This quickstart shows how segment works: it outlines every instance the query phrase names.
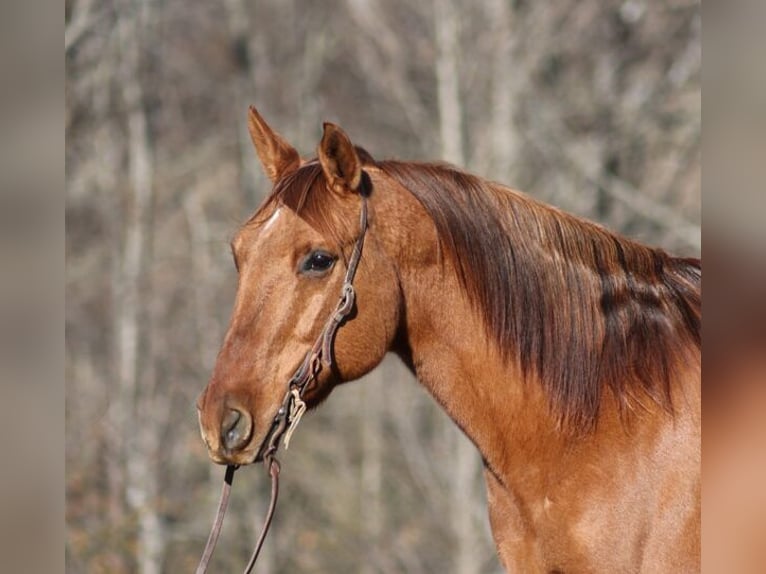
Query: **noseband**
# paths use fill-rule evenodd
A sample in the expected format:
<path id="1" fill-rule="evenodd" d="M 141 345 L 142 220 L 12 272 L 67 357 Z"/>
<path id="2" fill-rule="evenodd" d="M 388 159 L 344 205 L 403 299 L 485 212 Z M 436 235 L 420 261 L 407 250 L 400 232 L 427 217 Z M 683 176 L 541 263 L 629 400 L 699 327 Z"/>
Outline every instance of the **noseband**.
<path id="1" fill-rule="evenodd" d="M 310 383 L 315 382 L 323 367 L 332 371 L 334 341 L 337 330 L 353 309 L 355 301 L 355 293 L 353 282 L 361 256 L 367 228 L 367 199 L 362 191 L 361 196 L 360 225 L 360 232 L 348 263 L 339 301 L 315 342 L 300 365 L 289 380 L 286 393 L 268 432 L 262 441 L 255 459 L 263 461 L 271 478 L 271 497 L 265 521 L 247 566 L 244 572 L 248 574 L 252 571 L 272 521 L 277 501 L 280 466 L 276 456 L 279 446 L 279 442 L 284 436 L 284 445 L 287 450 L 290 439 L 307 407 L 303 397 Z M 204 574 L 211 558 L 221 530 L 235 471 L 239 465 L 227 465 L 222 491 L 216 516 L 200 562 L 195 574 Z"/>

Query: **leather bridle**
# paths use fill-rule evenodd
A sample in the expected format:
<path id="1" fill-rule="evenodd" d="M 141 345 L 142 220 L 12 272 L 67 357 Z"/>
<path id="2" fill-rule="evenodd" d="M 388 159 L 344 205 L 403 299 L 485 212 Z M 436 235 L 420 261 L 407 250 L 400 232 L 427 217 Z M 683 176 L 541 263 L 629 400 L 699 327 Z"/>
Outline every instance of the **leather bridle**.
<path id="1" fill-rule="evenodd" d="M 244 573 L 248 574 L 252 571 L 272 521 L 277 502 L 280 466 L 276 456 L 279 446 L 279 442 L 283 437 L 286 450 L 290 439 L 307 407 L 303 397 L 310 383 L 316 382 L 319 374 L 323 368 L 332 370 L 334 360 L 333 351 L 334 341 L 337 330 L 352 311 L 355 301 L 354 279 L 361 256 L 367 228 L 367 199 L 362 191 L 361 196 L 360 225 L 360 232 L 348 263 L 340 298 L 334 310 L 311 348 L 300 365 L 289 380 L 286 393 L 268 432 L 261 443 L 255 461 L 263 460 L 271 478 L 271 497 L 263 527 Z M 204 574 L 213 553 L 223 522 L 234 474 L 239 465 L 227 465 L 221 495 L 215 519 L 196 573 Z"/>

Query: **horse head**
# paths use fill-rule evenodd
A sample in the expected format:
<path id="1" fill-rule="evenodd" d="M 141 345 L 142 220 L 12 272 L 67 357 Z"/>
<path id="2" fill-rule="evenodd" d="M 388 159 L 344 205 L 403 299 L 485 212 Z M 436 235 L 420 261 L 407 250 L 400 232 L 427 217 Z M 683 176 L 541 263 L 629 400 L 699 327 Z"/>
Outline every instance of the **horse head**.
<path id="1" fill-rule="evenodd" d="M 359 242 L 361 205 L 373 194 L 372 183 L 362 163 L 367 154 L 354 146 L 341 128 L 326 122 L 315 160 L 302 160 L 295 149 L 269 127 L 254 108 L 249 109 L 249 127 L 255 150 L 274 189 L 259 209 L 236 233 L 231 246 L 238 277 L 238 287 L 231 319 L 210 380 L 197 402 L 201 432 L 211 457 L 216 463 L 241 465 L 254 462 L 262 456 L 262 448 L 288 390 L 292 375 L 306 360 L 338 300 L 354 246 Z M 333 355 L 326 365 L 302 390 L 302 400 L 311 408 L 323 400 L 337 384 L 361 377 L 380 362 L 393 341 L 399 324 L 400 299 L 396 269 L 375 234 L 375 209 L 370 212 L 370 227 L 353 284 L 355 303 L 325 350 Z"/>

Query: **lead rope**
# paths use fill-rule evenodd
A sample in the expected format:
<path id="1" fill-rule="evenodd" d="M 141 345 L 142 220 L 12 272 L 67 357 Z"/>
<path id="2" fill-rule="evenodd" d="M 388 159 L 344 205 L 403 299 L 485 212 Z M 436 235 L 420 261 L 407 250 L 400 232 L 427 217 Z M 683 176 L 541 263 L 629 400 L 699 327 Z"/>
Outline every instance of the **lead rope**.
<path id="1" fill-rule="evenodd" d="M 279 489 L 279 481 L 280 465 L 277 459 L 270 455 L 269 460 L 269 472 L 271 479 L 271 493 L 269 505 L 264 523 L 252 554 L 245 570 L 243 574 L 250 574 L 255 564 L 266 537 L 272 521 L 276 507 Z"/>
<path id="2" fill-rule="evenodd" d="M 202 556 L 199 564 L 196 570 L 196 574 L 205 574 L 217 542 L 222 526 L 224 517 L 228 503 L 234 473 L 238 466 L 234 465 L 227 465 L 225 473 L 224 482 L 221 493 L 218 507 L 214 521 Z"/>
<path id="3" fill-rule="evenodd" d="M 230 494 L 234 473 L 238 466 L 228 464 L 226 471 L 216 516 L 200 562 L 196 570 L 196 574 L 205 574 L 219 537 Z M 271 495 L 266 517 L 252 554 L 245 569 L 244 574 L 251 574 L 272 522 L 278 498 L 280 465 L 277 459 L 272 455 L 265 461 L 268 465 L 271 482 Z"/>

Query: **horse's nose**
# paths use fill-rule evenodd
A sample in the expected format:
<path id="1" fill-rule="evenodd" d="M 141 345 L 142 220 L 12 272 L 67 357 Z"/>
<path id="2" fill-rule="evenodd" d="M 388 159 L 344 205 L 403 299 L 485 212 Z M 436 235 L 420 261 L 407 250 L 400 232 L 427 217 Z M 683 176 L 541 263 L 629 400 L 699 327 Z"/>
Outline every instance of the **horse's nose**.
<path id="1" fill-rule="evenodd" d="M 240 450 L 245 447 L 251 438 L 252 426 L 251 418 L 244 412 L 234 409 L 228 409 L 222 421 L 221 428 L 221 439 L 224 447 L 230 452 Z"/>

